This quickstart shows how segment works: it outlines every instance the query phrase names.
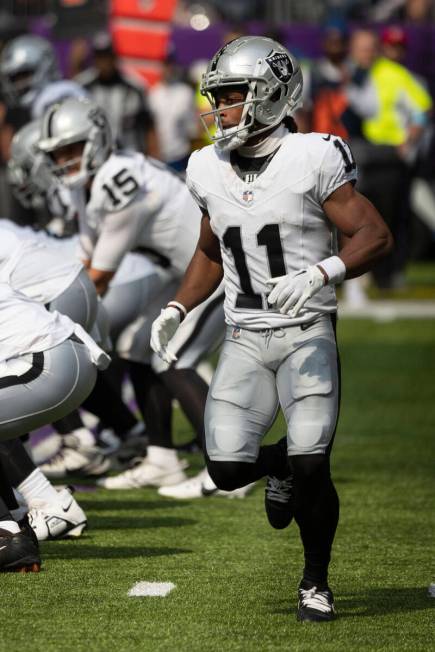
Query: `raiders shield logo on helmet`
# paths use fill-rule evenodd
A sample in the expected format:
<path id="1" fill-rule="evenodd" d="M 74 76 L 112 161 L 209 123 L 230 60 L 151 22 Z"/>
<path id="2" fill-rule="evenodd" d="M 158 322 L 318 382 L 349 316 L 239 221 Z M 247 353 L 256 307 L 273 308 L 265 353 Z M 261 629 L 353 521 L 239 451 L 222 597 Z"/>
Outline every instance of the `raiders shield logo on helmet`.
<path id="1" fill-rule="evenodd" d="M 270 67 L 274 75 L 280 82 L 287 83 L 290 79 L 293 72 L 293 67 L 290 59 L 286 53 L 281 53 L 277 52 L 265 58 L 265 62 L 266 61 Z"/>

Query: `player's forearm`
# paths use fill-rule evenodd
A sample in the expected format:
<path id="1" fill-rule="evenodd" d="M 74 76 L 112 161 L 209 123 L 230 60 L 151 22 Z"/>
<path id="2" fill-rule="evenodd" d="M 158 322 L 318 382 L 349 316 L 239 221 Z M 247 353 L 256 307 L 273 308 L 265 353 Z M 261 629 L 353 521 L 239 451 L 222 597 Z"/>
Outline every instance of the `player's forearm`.
<path id="1" fill-rule="evenodd" d="M 218 262 L 213 261 L 204 254 L 201 250 L 197 249 L 188 267 L 174 300 L 180 303 L 189 311 L 207 299 L 214 291 L 218 286 L 222 279 L 223 275 L 222 265 Z"/>
<path id="2" fill-rule="evenodd" d="M 349 238 L 346 238 L 346 242 L 340 251 L 339 256 L 346 267 L 346 279 L 354 278 L 370 270 L 377 261 L 386 255 L 391 251 L 393 244 L 392 236 L 387 227 L 383 228 L 377 224 L 369 224 L 364 225 Z"/>

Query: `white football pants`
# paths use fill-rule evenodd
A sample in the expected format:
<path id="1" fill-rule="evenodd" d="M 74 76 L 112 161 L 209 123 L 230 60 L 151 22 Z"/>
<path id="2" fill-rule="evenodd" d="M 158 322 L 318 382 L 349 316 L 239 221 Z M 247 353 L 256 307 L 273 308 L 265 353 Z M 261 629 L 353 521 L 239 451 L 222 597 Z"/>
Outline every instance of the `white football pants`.
<path id="1" fill-rule="evenodd" d="M 210 460 L 256 462 L 262 439 L 271 427 L 280 405 L 287 423 L 288 455 L 324 454 L 333 435 L 337 419 L 339 391 L 336 342 L 330 315 L 324 315 L 309 325 L 254 331 L 228 326 L 220 358 L 208 395 L 205 417 L 206 447 Z"/>

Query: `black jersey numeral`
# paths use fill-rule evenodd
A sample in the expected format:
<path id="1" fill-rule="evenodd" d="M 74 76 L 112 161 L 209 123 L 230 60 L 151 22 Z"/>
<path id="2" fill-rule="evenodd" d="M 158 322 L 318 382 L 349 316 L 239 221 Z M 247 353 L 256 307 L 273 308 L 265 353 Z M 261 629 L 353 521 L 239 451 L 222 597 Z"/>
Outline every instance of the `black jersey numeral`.
<path id="1" fill-rule="evenodd" d="M 223 242 L 226 248 L 230 249 L 234 259 L 234 263 L 240 280 L 240 286 L 243 292 L 237 295 L 236 304 L 237 308 L 259 309 L 263 309 L 263 302 L 262 295 L 254 293 L 252 286 L 250 274 L 247 266 L 245 253 L 242 242 L 241 227 L 237 226 L 233 226 L 227 228 L 223 236 Z M 265 247 L 270 271 L 272 277 L 286 275 L 286 270 L 279 227 L 279 224 L 266 224 L 257 234 L 257 245 Z"/>
<path id="2" fill-rule="evenodd" d="M 115 207 L 119 205 L 121 202 L 120 194 L 127 197 L 133 194 L 139 187 L 137 181 L 129 174 L 127 169 L 123 168 L 116 174 L 112 178 L 113 185 L 103 184 L 102 187 L 107 193 Z"/>
<path id="3" fill-rule="evenodd" d="M 345 165 L 345 172 L 348 173 L 352 172 L 352 170 L 356 169 L 356 163 L 353 157 L 350 147 L 345 147 L 342 141 L 337 139 L 333 140 L 334 145 L 340 152 L 343 158 Z"/>

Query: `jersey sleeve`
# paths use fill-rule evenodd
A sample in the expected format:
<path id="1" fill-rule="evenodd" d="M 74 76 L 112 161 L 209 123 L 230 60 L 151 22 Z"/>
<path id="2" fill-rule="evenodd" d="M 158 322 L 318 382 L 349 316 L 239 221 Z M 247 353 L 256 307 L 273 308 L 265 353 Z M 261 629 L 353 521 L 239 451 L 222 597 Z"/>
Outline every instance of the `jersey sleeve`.
<path id="1" fill-rule="evenodd" d="M 186 172 L 186 184 L 193 198 L 202 211 L 206 211 L 207 207 L 205 191 L 201 186 L 198 180 L 198 168 L 200 164 L 199 158 L 200 152 L 195 152 L 190 156 Z"/>
<path id="2" fill-rule="evenodd" d="M 318 188 L 318 199 L 321 205 L 338 188 L 348 182 L 355 184 L 357 179 L 357 170 L 355 160 L 349 145 L 342 139 L 331 135 L 319 169 Z M 327 138 L 323 137 L 324 141 Z"/>
<path id="3" fill-rule="evenodd" d="M 144 222 L 142 207 L 140 203 L 137 202 L 119 211 L 107 214 L 104 219 L 101 226 L 101 230 L 92 255 L 92 267 L 99 270 L 108 271 L 116 271 L 123 258 L 134 246 L 137 241 Z"/>
<path id="4" fill-rule="evenodd" d="M 101 169 L 102 174 L 98 175 L 95 180 L 94 187 L 92 188 L 91 207 L 96 209 L 99 213 L 106 214 L 122 211 L 134 201 L 145 194 L 145 190 L 144 185 L 141 181 L 139 171 L 134 164 L 134 160 L 124 157 L 117 157 L 115 161 L 112 161 Z"/>

